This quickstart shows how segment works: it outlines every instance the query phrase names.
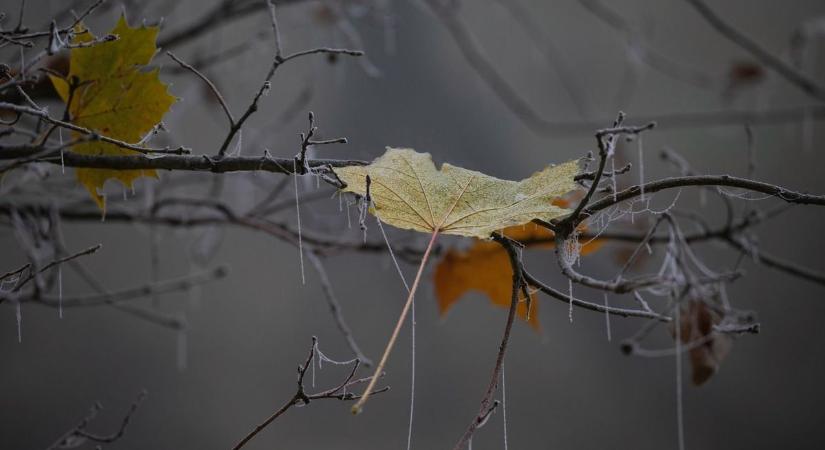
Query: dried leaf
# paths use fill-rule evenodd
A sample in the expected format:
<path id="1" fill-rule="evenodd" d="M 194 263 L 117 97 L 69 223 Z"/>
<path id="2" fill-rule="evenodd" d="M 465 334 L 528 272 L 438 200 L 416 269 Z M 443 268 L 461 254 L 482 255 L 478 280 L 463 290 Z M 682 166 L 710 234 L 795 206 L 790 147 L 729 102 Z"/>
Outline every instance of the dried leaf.
<path id="1" fill-rule="evenodd" d="M 366 196 L 366 175 L 371 177 L 370 193 L 375 205 L 373 212 L 383 221 L 396 227 L 424 232 L 487 238 L 494 232 L 511 226 L 524 224 L 536 219 L 548 221 L 567 214 L 567 210 L 552 204 L 552 200 L 575 189 L 574 176 L 580 171 L 576 160 L 556 166 L 550 166 L 519 182 L 503 180 L 445 163 L 438 171 L 428 153 L 418 153 L 411 149 L 388 148 L 385 154 L 367 166 L 350 166 L 334 169 L 338 177 L 348 185 L 342 190 Z"/>
<path id="2" fill-rule="evenodd" d="M 434 275 L 434 287 L 440 314 L 444 314 L 468 292 L 474 290 L 484 293 L 494 305 L 509 309 L 511 300 L 512 278 L 512 271 L 507 253 L 499 244 L 484 240 L 475 241 L 471 248 L 465 251 L 449 250 L 437 264 Z M 552 231 L 534 224 L 528 224 L 523 226 L 513 226 L 504 230 L 504 234 L 512 239 L 526 244 L 533 243 L 532 248 L 554 248 Z M 538 314 L 538 306 L 535 293 L 531 293 L 531 310 L 528 318 L 527 302 L 522 298 L 517 310 L 518 316 L 529 323 L 534 329 L 539 329 Z M 603 242 L 597 239 L 584 243 L 581 250 L 583 256 L 599 249 Z"/>
<path id="3" fill-rule="evenodd" d="M 122 15 L 110 34 L 118 36 L 117 40 L 99 43 L 91 46 L 71 49 L 69 74 L 65 79 L 51 76 L 55 89 L 64 102 L 68 102 L 71 121 L 77 125 L 96 131 L 103 135 L 130 143 L 137 143 L 159 122 L 176 99 L 167 92 L 167 86 L 159 80 L 158 69 L 142 71 L 157 51 L 155 43 L 159 28 L 143 26 L 135 28 L 130 28 Z M 142 176 L 157 177 L 155 170 L 118 170 L 78 168 L 76 174 L 79 182 L 85 186 L 100 208 L 104 208 L 104 199 L 98 191 L 108 179 L 117 179 L 130 188 L 133 181 Z M 72 150 L 80 154 L 121 156 L 140 154 L 135 151 L 122 148 L 110 143 L 96 141 L 76 144 Z M 73 43 L 91 42 L 95 39 L 91 33 L 79 28 Z"/>
<path id="4" fill-rule="evenodd" d="M 680 317 L 680 336 L 683 344 L 695 346 L 688 351 L 692 369 L 692 381 L 694 385 L 702 385 L 719 370 L 721 363 L 728 354 L 732 346 L 732 339 L 727 335 L 713 332 L 713 325 L 719 323 L 720 317 L 703 302 L 699 300 L 690 300 L 685 308 L 683 308 Z"/>

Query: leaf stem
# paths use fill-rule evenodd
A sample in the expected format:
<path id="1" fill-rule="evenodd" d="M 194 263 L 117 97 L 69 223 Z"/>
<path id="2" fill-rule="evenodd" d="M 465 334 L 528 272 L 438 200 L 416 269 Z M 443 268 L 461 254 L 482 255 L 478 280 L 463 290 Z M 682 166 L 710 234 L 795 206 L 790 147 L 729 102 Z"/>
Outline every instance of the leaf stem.
<path id="1" fill-rule="evenodd" d="M 399 318 L 378 365 L 367 387 L 359 401 L 350 409 L 353 414 L 357 414 L 361 412 L 373 389 L 385 366 L 389 356 L 412 305 L 412 302 L 428 259 L 437 237 L 439 233 L 439 228 L 433 230 L 431 238 L 425 251 L 420 264 L 415 278 L 410 290 L 406 301 Z"/>

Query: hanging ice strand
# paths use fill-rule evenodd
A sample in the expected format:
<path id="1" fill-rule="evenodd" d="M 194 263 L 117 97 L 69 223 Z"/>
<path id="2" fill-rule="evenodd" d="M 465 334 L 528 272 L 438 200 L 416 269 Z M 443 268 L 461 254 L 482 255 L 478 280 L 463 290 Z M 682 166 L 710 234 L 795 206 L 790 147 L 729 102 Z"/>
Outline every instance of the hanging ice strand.
<path id="1" fill-rule="evenodd" d="M 611 340 L 611 335 L 610 316 L 608 308 L 609 308 L 608 303 L 608 296 L 606 292 L 604 294 L 605 318 L 606 326 L 607 339 L 609 343 Z"/>
<path id="2" fill-rule="evenodd" d="M 242 142 L 243 130 L 239 128 L 238 134 L 238 138 L 236 142 L 236 146 L 230 154 L 230 156 L 240 156 L 242 151 Z"/>
<path id="3" fill-rule="evenodd" d="M 183 371 L 187 368 L 188 358 L 188 341 L 186 319 L 185 314 L 181 314 L 181 322 L 184 324 L 177 330 L 177 343 L 176 362 L 178 371 Z"/>
<path id="4" fill-rule="evenodd" d="M 416 359 L 416 327 L 415 304 L 415 299 L 413 299 L 410 307 L 411 345 L 411 365 L 410 398 L 410 404 L 408 425 L 407 450 L 411 450 L 412 435 L 415 406 L 415 387 L 416 373 L 415 369 Z M 376 222 L 386 245 L 392 261 L 403 284 L 408 293 L 410 288 L 404 276 L 382 224 L 377 208 L 374 208 L 375 213 Z M 374 207 L 374 201 L 370 199 L 371 205 L 369 205 Z"/>
<path id="5" fill-rule="evenodd" d="M 682 364 L 681 330 L 680 305 L 677 303 L 675 307 L 674 323 L 676 347 L 675 351 L 676 357 L 676 390 L 677 414 L 678 450 L 685 450 L 684 437 L 683 408 L 682 377 Z"/>
<path id="6" fill-rule="evenodd" d="M 615 158 L 611 156 L 611 162 L 612 178 L 611 176 L 612 189 L 613 201 L 616 202 L 617 200 L 617 176 L 615 166 Z"/>
<path id="7" fill-rule="evenodd" d="M 639 174 L 639 179 L 640 195 L 639 200 L 644 202 L 645 198 L 644 183 L 645 183 L 644 172 L 644 167 L 643 144 L 643 139 L 641 133 L 637 137 L 638 152 Z"/>
<path id="8" fill-rule="evenodd" d="M 298 245 L 302 285 L 305 285 L 305 277 L 303 255 L 302 237 L 300 213 L 299 195 L 298 188 L 298 182 L 297 159 L 293 159 L 293 174 L 295 195 L 296 213 L 298 232 Z"/>
<path id="9" fill-rule="evenodd" d="M 814 124 L 812 108 L 810 107 L 805 107 L 803 114 L 801 127 L 802 143 L 803 154 L 810 155 L 812 152 L 814 141 Z"/>
<path id="10" fill-rule="evenodd" d="M 21 302 L 18 300 L 16 300 L 16 319 L 17 325 L 18 343 L 22 343 L 22 315 Z"/>
<path id="11" fill-rule="evenodd" d="M 63 317 L 63 291 L 62 270 L 62 266 L 58 265 L 57 269 L 58 273 L 57 275 L 58 281 L 58 315 L 61 320 Z"/>
<path id="12" fill-rule="evenodd" d="M 504 365 L 502 363 L 501 372 L 502 398 L 502 405 L 503 427 L 503 438 L 504 450 L 508 450 L 507 425 L 506 397 L 506 382 Z"/>
<path id="13" fill-rule="evenodd" d="M 58 133 L 60 149 L 61 166 L 61 170 L 62 174 L 65 174 L 64 152 L 63 143 L 62 128 L 58 128 Z"/>

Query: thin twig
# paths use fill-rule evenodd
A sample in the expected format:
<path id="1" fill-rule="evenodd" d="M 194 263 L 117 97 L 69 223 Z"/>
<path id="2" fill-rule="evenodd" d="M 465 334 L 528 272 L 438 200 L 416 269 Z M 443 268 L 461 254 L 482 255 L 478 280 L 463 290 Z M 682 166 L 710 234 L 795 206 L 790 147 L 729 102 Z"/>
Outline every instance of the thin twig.
<path id="1" fill-rule="evenodd" d="M 192 66 L 181 60 L 171 52 L 167 50 L 166 54 L 183 68 L 190 71 L 202 80 L 209 88 L 218 101 L 228 119 L 230 127 L 231 127 L 236 123 L 228 105 L 220 92 L 212 81 L 202 73 Z"/>
<path id="2" fill-rule="evenodd" d="M 327 399 L 335 399 L 345 401 L 359 399 L 361 396 L 348 392 L 350 388 L 368 381 L 372 381 L 373 377 L 352 380 L 361 362 L 356 360 L 353 368 L 344 381 L 336 387 L 313 394 L 306 394 L 303 382 L 305 376 L 313 361 L 317 345 L 317 338 L 313 336 L 310 351 L 303 365 L 298 366 L 297 390 L 290 400 L 272 414 L 237 443 L 232 450 L 238 450 L 242 448 L 269 425 L 293 406 L 309 404 L 312 400 Z M 376 393 L 385 392 L 390 388 L 386 387 L 373 392 Z M 378 373 L 378 377 L 383 375 Z"/>
<path id="3" fill-rule="evenodd" d="M 519 302 L 519 293 L 524 281 L 522 277 L 522 263 L 514 244 L 507 238 L 496 234 L 492 238 L 504 247 L 508 255 L 513 275 L 511 300 L 502 338 L 489 384 L 481 400 L 478 413 L 452 450 L 461 450 L 469 441 L 477 429 L 484 424 L 492 410 L 496 406 L 493 402 L 493 396 L 497 389 L 501 371 L 511 332 L 515 319 L 517 307 Z"/>

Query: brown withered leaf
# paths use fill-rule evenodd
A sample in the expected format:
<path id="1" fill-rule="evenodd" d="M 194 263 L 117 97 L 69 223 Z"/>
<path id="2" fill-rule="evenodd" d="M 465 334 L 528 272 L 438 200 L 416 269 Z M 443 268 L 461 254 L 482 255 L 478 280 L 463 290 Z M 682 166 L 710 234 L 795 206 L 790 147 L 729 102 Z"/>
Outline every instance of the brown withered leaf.
<path id="1" fill-rule="evenodd" d="M 694 385 L 698 386 L 703 384 L 711 378 L 719 369 L 722 362 L 728 354 L 732 346 L 732 339 L 727 335 L 713 332 L 713 326 L 719 323 L 721 319 L 718 314 L 700 300 L 692 299 L 682 308 L 680 316 L 680 337 L 683 345 L 697 345 L 688 351 L 689 358 L 692 370 L 692 381 Z"/>

